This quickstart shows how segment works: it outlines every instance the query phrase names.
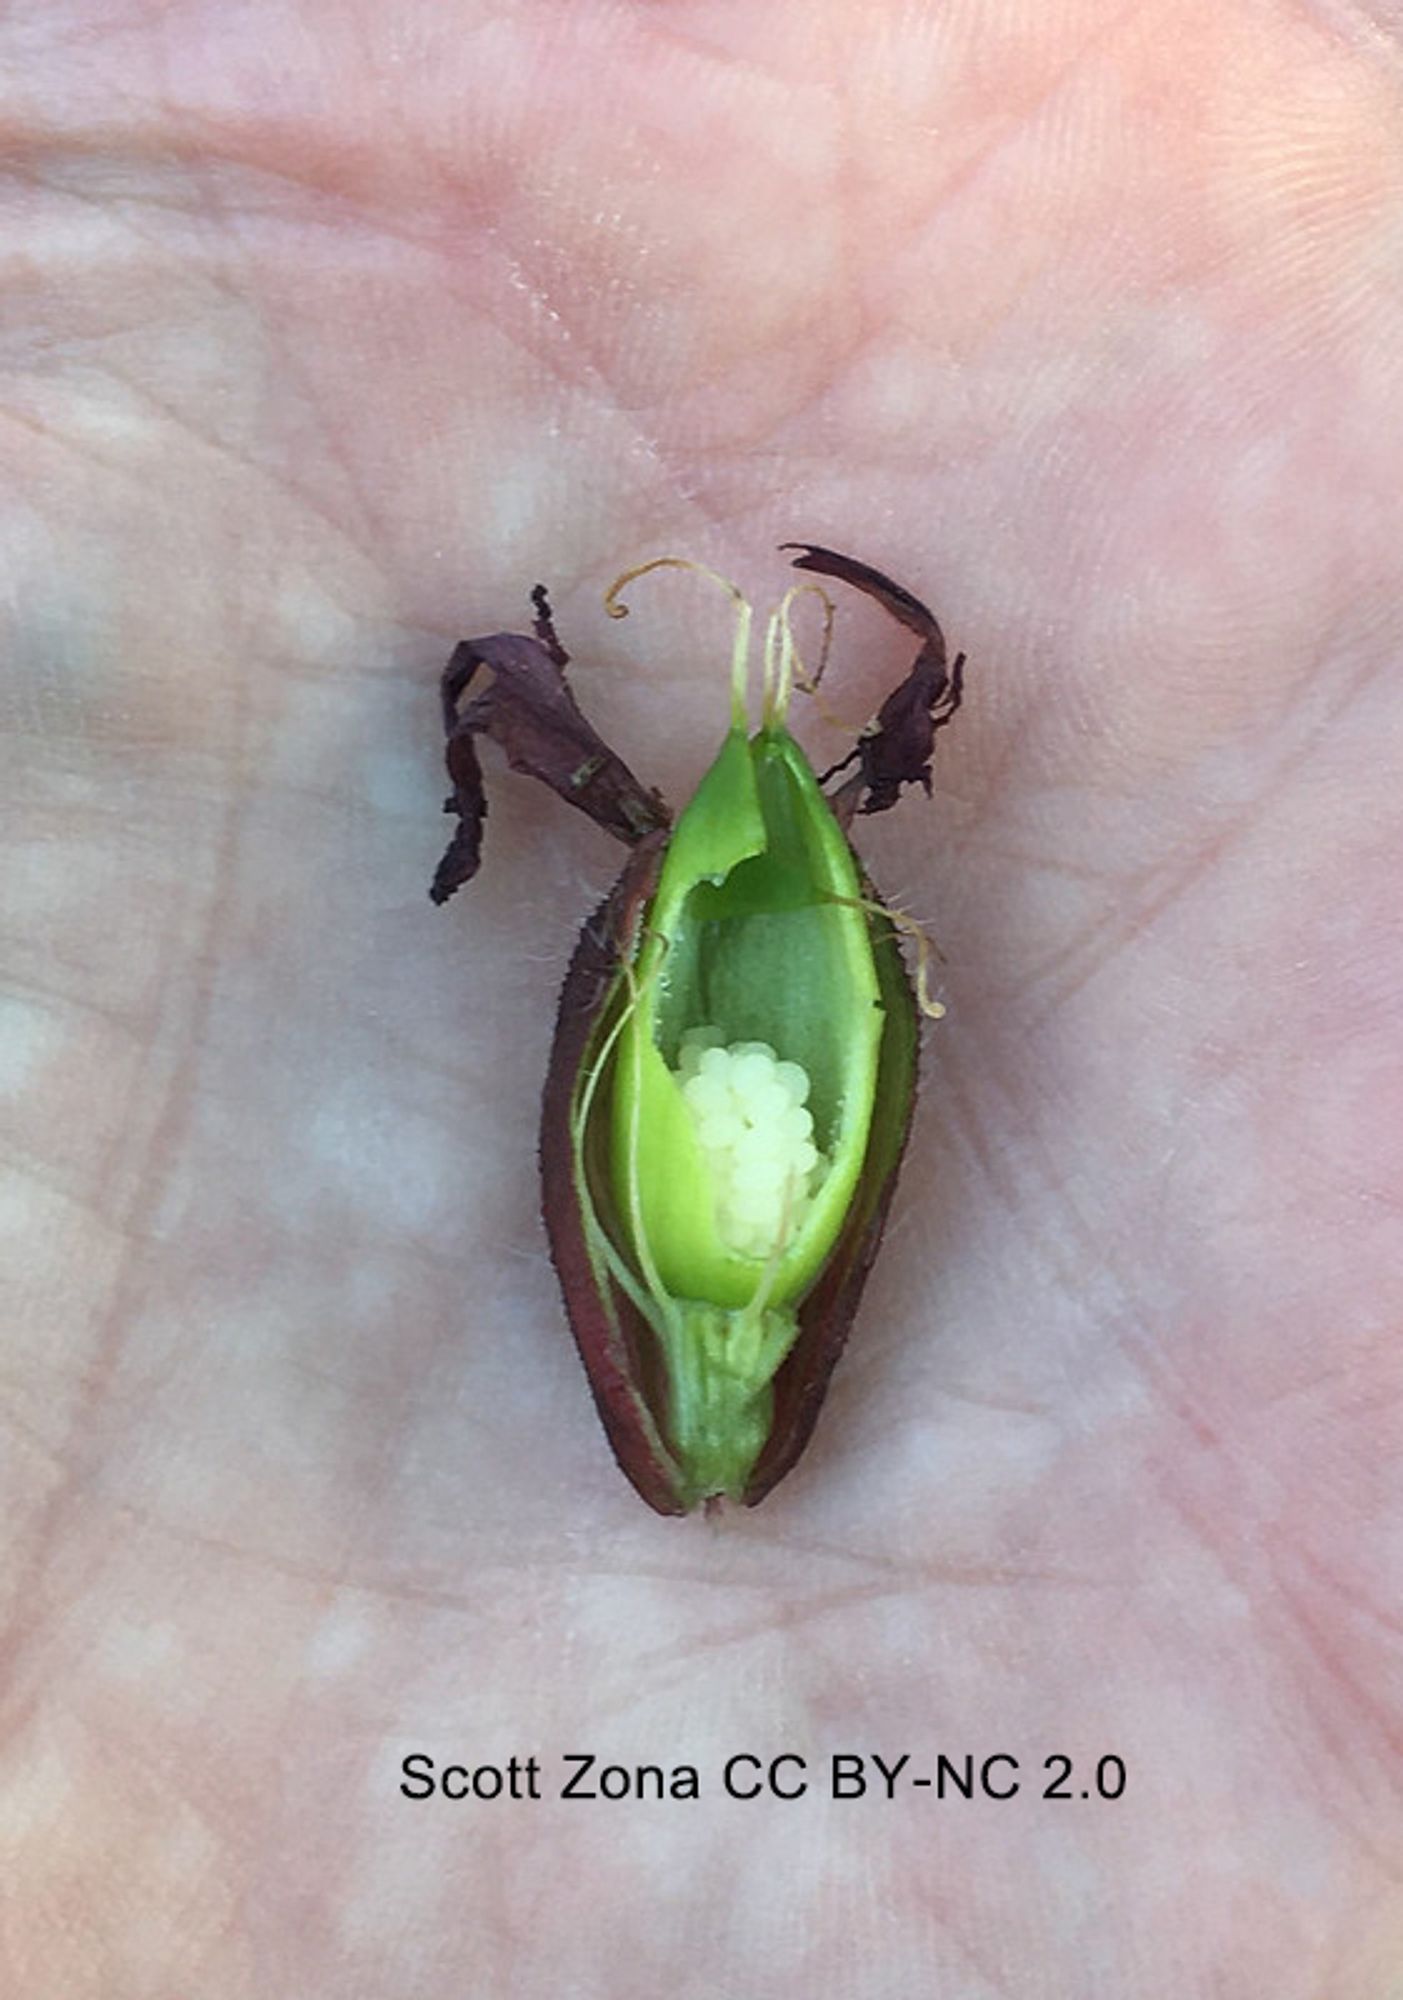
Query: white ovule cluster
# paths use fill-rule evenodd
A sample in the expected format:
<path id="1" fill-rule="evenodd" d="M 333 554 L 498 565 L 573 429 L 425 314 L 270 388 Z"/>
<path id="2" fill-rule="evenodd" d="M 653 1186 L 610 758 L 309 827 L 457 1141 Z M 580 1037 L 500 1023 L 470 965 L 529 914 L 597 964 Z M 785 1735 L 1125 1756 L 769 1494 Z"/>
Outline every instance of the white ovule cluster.
<path id="1" fill-rule="evenodd" d="M 761 1041 L 726 1044 L 719 1028 L 698 1025 L 682 1035 L 677 1073 L 715 1189 L 718 1232 L 728 1247 L 743 1255 L 764 1259 L 799 1226 L 827 1162 L 813 1142 L 813 1116 L 806 1107 L 811 1081 L 801 1065 L 778 1058 L 774 1049 Z"/>

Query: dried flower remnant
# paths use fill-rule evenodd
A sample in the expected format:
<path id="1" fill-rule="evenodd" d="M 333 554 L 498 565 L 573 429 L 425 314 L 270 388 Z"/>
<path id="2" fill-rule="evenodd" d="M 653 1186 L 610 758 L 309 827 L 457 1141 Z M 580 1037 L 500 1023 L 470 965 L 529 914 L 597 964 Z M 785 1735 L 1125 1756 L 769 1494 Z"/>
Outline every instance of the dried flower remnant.
<path id="1" fill-rule="evenodd" d="M 474 738 L 481 733 L 635 850 L 612 893 L 584 927 L 564 985 L 543 1101 L 541 1157 L 545 1221 L 573 1332 L 615 1457 L 642 1497 L 661 1513 L 681 1513 L 723 1495 L 753 1506 L 790 1469 L 807 1443 L 881 1238 L 914 1104 L 919 1010 L 898 947 L 906 923 L 881 905 L 845 837 L 853 813 L 888 810 L 908 782 L 929 789 L 932 737 L 960 705 L 963 655 L 948 669 L 941 630 L 924 606 L 877 570 L 806 543 L 795 563 L 871 594 L 921 640 L 912 670 L 831 777 L 858 766 L 830 798 L 786 725 L 792 690 L 806 683 L 790 625 L 793 599 L 820 586 L 795 584 L 767 623 L 760 728 L 748 724 L 751 608 L 736 590 L 730 725 L 715 759 L 677 822 L 588 726 L 565 682 L 566 659 L 539 586 L 533 635 L 499 634 L 458 647 L 443 678 L 444 717 L 459 826 L 430 892 L 441 902 L 476 871 L 485 806 Z M 605 603 L 622 617 L 621 589 L 652 569 L 701 566 L 666 557 L 622 576 Z M 491 687 L 459 705 L 479 666 L 493 670 Z"/>
<path id="2" fill-rule="evenodd" d="M 874 815 L 895 805 L 904 784 L 919 783 L 929 798 L 932 789 L 931 764 L 935 732 L 950 722 L 962 703 L 964 653 L 948 666 L 945 640 L 936 619 L 920 601 L 870 566 L 815 545 L 785 544 L 784 549 L 802 548 L 794 567 L 838 578 L 869 595 L 921 639 L 921 647 L 905 680 L 893 691 L 847 757 L 822 775 L 823 785 L 855 761 L 860 770 L 832 799 L 833 810 L 845 825 L 855 812 Z"/>
<path id="3" fill-rule="evenodd" d="M 441 702 L 447 742 L 446 762 L 453 788 L 443 808 L 461 822 L 439 865 L 429 894 L 442 904 L 478 872 L 487 806 L 475 739 L 483 734 L 498 744 L 515 770 L 538 778 L 617 837 L 631 844 L 668 824 L 670 816 L 658 793 L 646 790 L 586 721 L 576 704 L 565 674 L 569 659 L 556 634 L 545 588 L 538 585 L 531 595 L 536 615 L 532 634 L 500 633 L 458 644 L 441 679 Z M 463 706 L 463 699 L 483 666 L 491 670 L 492 684 Z"/>

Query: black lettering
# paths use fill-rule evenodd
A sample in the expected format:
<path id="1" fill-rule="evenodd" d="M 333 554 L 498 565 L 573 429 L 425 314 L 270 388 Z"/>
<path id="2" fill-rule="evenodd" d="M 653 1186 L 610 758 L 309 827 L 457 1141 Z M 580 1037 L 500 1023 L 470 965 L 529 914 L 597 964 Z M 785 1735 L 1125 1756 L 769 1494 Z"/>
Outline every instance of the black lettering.
<path id="1" fill-rule="evenodd" d="M 597 1761 L 594 1753 L 566 1753 L 564 1762 L 577 1767 L 566 1783 L 560 1795 L 562 1799 L 571 1798 L 593 1798 L 598 1795 L 592 1790 L 580 1789 Z"/>
<path id="2" fill-rule="evenodd" d="M 793 1753 L 785 1753 L 772 1760 L 769 1767 L 768 1782 L 770 1791 L 777 1797 L 784 1799 L 795 1799 L 803 1796 L 807 1790 L 807 1780 L 801 1776 L 793 1789 L 785 1790 L 777 1775 L 781 1764 L 795 1764 L 801 1772 L 807 1769 L 803 1757 Z"/>
<path id="3" fill-rule="evenodd" d="M 402 1779 L 400 1790 L 407 1798 L 420 1799 L 432 1796 L 434 1789 L 434 1759 L 422 1752 L 404 1757 L 401 1765 Z"/>
<path id="4" fill-rule="evenodd" d="M 1124 1793 L 1126 1782 L 1126 1768 L 1124 1762 L 1118 1755 L 1108 1754 L 1099 1760 L 1096 1768 L 1097 1786 L 1100 1797 L 1109 1800 L 1119 1799 Z"/>
<path id="5" fill-rule="evenodd" d="M 758 1779 L 747 1789 L 740 1789 L 737 1780 L 737 1767 L 744 1765 L 752 1767 L 758 1775 L 761 1759 L 748 1753 L 738 1753 L 728 1758 L 723 1771 L 723 1786 L 728 1795 L 737 1799 L 752 1799 L 758 1796 L 761 1787 Z"/>
<path id="6" fill-rule="evenodd" d="M 896 1781 L 905 1765 L 910 1761 L 909 1753 L 903 1755 L 889 1768 L 880 1756 L 873 1752 L 871 1760 L 885 1782 L 888 1800 L 894 1798 Z"/>
<path id="7" fill-rule="evenodd" d="M 1072 1771 L 1072 1760 L 1064 1755 L 1058 1754 L 1044 1759 L 1044 1770 L 1050 1769 L 1055 1765 L 1061 1767 L 1059 1774 L 1046 1786 L 1042 1795 L 1046 1799 L 1070 1799 L 1073 1795 L 1070 1790 L 1058 1788 L 1065 1784 Z"/>
<path id="8" fill-rule="evenodd" d="M 831 1766 L 832 1784 L 832 1795 L 835 1799 L 865 1796 L 866 1786 L 863 1756 L 853 1753 L 834 1753 Z"/>
<path id="9" fill-rule="evenodd" d="M 959 1767 L 941 1752 L 936 1759 L 936 1785 L 938 1797 L 945 1798 L 948 1787 L 966 1799 L 972 1799 L 974 1791 L 974 1774 L 972 1757 L 967 1753 L 963 1761 L 963 1776 Z"/>
<path id="10" fill-rule="evenodd" d="M 985 1760 L 981 1772 L 981 1786 L 986 1796 L 1002 1799 L 1015 1797 L 1020 1789 L 1017 1759 L 1005 1753 L 996 1753 Z M 1000 1790 L 993 1784 L 990 1773 L 995 1764 L 1007 1764 L 1013 1776 L 1006 1789 Z"/>

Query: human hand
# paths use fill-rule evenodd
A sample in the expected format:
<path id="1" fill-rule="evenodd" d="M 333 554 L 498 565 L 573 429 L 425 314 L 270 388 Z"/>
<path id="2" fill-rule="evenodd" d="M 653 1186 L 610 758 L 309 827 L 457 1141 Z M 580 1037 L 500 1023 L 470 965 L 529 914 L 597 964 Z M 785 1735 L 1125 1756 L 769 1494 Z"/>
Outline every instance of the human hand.
<path id="1" fill-rule="evenodd" d="M 924 10 L 838 7 L 37 11 L 9 21 L 13 272 L 6 372 L 7 1142 L 8 1983 L 25 1994 L 169 1996 L 788 1992 L 1375 2000 L 1403 1952 L 1398 1850 L 1399 914 L 1398 74 L 1389 38 L 1322 9 Z M 931 924 L 947 963 L 897 1215 L 809 1455 L 759 1512 L 680 1524 L 647 1515 L 608 1461 L 566 1333 L 535 1213 L 535 1103 L 569 944 L 621 858 L 582 822 L 496 771 L 482 879 L 444 915 L 423 894 L 439 846 L 435 676 L 456 636 L 520 623 L 530 583 L 550 583 L 582 703 L 646 781 L 685 798 L 724 717 L 725 619 L 702 594 L 659 586 L 615 629 L 598 594 L 628 561 L 682 550 L 777 595 L 788 537 L 852 548 L 926 597 L 969 662 L 967 709 L 938 745 L 936 797 L 858 830 L 877 881 Z M 541 1757 L 547 1794 L 577 1752 L 700 1768 L 699 1804 L 407 1802 L 399 1759 Z M 825 1800 L 829 1754 L 1020 1756 L 1016 1801 Z M 844 604 L 827 697 L 860 721 L 906 661 L 902 636 Z M 743 1751 L 808 1756 L 815 1793 L 791 1804 L 727 1800 L 719 1766 Z M 1124 1798 L 1043 1800 L 1054 1755 L 1126 1760 Z"/>

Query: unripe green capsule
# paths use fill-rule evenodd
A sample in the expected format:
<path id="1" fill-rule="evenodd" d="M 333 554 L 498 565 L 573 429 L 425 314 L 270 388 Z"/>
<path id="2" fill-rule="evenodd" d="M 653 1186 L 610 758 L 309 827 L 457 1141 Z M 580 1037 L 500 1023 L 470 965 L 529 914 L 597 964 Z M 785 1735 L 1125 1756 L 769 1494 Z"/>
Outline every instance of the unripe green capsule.
<path id="1" fill-rule="evenodd" d="M 872 934 L 853 857 L 801 748 L 781 725 L 751 737 L 734 728 L 677 824 L 649 913 L 609 1089 L 612 1201 L 647 1298 L 644 1309 L 667 1354 L 670 1394 L 668 1426 L 689 1502 L 717 1492 L 740 1498 L 771 1425 L 770 1382 L 798 1335 L 796 1310 L 842 1233 L 866 1157 L 884 1024 Z M 719 1029 L 722 1049 L 757 1043 L 770 1052 L 770 1069 L 792 1064 L 805 1080 L 815 1162 L 804 1174 L 786 1156 L 786 1109 L 758 1076 L 753 1117 L 746 1118 L 744 1092 L 731 1088 L 734 1154 L 750 1142 L 759 1170 L 724 1181 L 702 1139 L 679 1072 L 685 1035 L 699 1028 Z M 727 1230 L 724 1194 L 762 1211 L 745 1252 L 744 1213 Z"/>
<path id="2" fill-rule="evenodd" d="M 859 800 L 926 774 L 931 731 L 959 705 L 959 661 L 947 676 L 938 628 L 923 607 L 874 571 L 811 548 L 800 565 L 846 576 L 923 634 L 922 658 L 856 752 L 863 771 L 831 802 L 785 722 L 795 663 L 786 599 L 768 629 L 764 720 L 752 735 L 744 711 L 749 612 L 740 600 L 730 729 L 673 831 L 646 825 L 619 885 L 583 933 L 564 989 L 544 1101 L 541 1149 L 545 1218 L 573 1329 L 615 1454 L 642 1496 L 661 1512 L 682 1512 L 720 1495 L 753 1504 L 789 1469 L 806 1442 L 880 1238 L 915 1098 L 918 1011 L 890 919 L 861 873 L 844 828 Z M 643 790 L 613 782 L 610 818 L 646 819 Z M 916 744 L 895 745 L 907 767 L 892 764 L 896 728 L 916 728 Z M 479 654 L 502 673 L 501 641 L 482 641 Z"/>

